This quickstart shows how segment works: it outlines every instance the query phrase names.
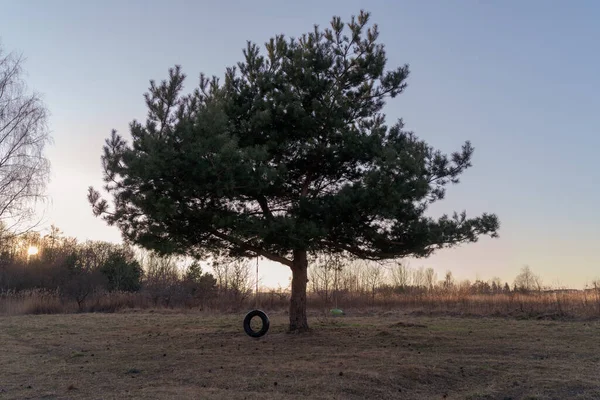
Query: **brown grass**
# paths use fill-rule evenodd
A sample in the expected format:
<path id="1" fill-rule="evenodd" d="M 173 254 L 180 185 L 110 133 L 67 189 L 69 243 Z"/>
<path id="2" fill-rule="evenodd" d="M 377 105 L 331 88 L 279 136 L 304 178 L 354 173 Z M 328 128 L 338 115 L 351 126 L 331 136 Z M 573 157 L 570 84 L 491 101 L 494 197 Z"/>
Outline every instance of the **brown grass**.
<path id="1" fill-rule="evenodd" d="M 195 313 L 130 311 L 125 313 L 104 314 L 39 315 L 0 317 L 0 339 L 4 350 L 0 355 L 0 397 L 4 399 L 42 398 L 57 399 L 188 399 L 286 399 L 303 398 L 326 399 L 564 399 L 600 399 L 600 382 L 597 375 L 600 358 L 600 323 L 580 321 L 542 321 L 488 318 L 415 317 L 393 311 L 333 318 L 311 314 L 313 332 L 306 335 L 285 334 L 286 317 L 283 313 L 271 315 L 271 330 L 264 338 L 256 340 L 244 335 L 241 324 L 244 313 L 221 316 Z"/>
<path id="2" fill-rule="evenodd" d="M 495 294 L 486 295 L 476 294 L 434 292 L 413 294 L 379 293 L 373 299 L 369 294 L 353 293 L 340 294 L 337 302 L 339 307 L 345 310 L 390 310 L 399 309 L 425 315 L 508 317 L 520 319 L 574 319 L 583 320 L 600 319 L 600 291 L 591 291 Z M 0 295 L 0 315 L 51 314 L 82 312 L 115 312 L 128 309 L 152 309 L 165 308 L 164 304 L 157 305 L 145 292 L 131 293 L 101 293 L 90 295 L 80 309 L 74 300 L 65 299 L 50 291 L 25 291 L 16 293 L 5 293 Z M 271 311 L 286 311 L 289 306 L 289 293 L 264 292 L 260 294 L 257 304 L 253 295 L 240 302 L 232 302 L 229 297 L 214 296 L 204 302 L 190 301 L 169 303 L 169 309 L 190 310 L 207 310 L 230 313 L 251 308 L 259 308 Z M 311 310 L 324 312 L 335 306 L 334 302 L 325 300 L 311 292 L 308 299 L 308 305 Z"/>

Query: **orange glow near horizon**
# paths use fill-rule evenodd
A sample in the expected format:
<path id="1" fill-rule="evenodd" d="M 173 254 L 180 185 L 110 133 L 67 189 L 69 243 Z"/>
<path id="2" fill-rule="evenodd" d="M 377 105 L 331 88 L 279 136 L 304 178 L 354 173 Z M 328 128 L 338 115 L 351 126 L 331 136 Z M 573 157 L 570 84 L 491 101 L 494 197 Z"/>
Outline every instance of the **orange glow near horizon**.
<path id="1" fill-rule="evenodd" d="M 39 250 L 37 246 L 29 246 L 27 252 L 27 253 L 29 257 L 34 256 L 38 254 Z"/>

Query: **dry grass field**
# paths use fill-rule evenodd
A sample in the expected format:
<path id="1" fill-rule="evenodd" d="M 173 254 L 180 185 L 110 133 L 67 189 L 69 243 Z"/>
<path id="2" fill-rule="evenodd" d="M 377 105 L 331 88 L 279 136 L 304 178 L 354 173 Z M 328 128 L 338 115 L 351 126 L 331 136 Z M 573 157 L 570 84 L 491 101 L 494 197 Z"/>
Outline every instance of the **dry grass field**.
<path id="1" fill-rule="evenodd" d="M 493 318 L 429 317 L 389 312 L 353 314 L 338 318 L 311 316 L 313 332 L 303 335 L 285 334 L 286 315 L 271 315 L 271 331 L 262 339 L 251 339 L 244 334 L 241 325 L 243 314 L 222 316 L 191 313 L 130 311 L 116 314 L 72 314 L 9 316 L 0 317 L 0 398 L 7 399 L 314 399 L 600 399 L 600 322 L 528 320 Z"/>

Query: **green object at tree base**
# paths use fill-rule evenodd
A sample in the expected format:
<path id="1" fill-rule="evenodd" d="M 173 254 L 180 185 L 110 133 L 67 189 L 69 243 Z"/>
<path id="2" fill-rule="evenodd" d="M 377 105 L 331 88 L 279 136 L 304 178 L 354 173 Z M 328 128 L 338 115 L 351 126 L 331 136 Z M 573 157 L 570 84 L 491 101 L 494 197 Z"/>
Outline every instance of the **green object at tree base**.
<path id="1" fill-rule="evenodd" d="M 336 308 L 337 309 L 331 309 L 330 312 L 333 316 L 341 316 L 345 315 L 344 311 Z"/>

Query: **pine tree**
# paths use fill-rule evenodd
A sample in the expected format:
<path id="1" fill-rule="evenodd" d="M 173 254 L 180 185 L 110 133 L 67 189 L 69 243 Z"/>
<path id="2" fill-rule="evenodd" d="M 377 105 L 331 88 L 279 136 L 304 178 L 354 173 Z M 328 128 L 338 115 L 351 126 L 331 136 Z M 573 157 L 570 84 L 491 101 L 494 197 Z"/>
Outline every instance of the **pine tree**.
<path id="1" fill-rule="evenodd" d="M 113 197 L 114 209 L 91 187 L 88 195 L 96 213 L 119 227 L 126 240 L 157 251 L 203 257 L 208 254 L 241 257 L 261 256 L 290 267 L 293 275 L 290 311 L 290 331 L 307 331 L 306 302 L 308 257 L 325 254 L 339 254 L 372 261 L 408 257 L 426 257 L 438 249 L 476 241 L 480 235 L 498 236 L 499 220 L 492 213 L 469 219 L 464 212 L 435 219 L 425 215 L 430 203 L 443 199 L 447 185 L 458 182 L 459 176 L 470 166 L 474 147 L 467 141 L 459 151 L 447 156 L 404 129 L 401 120 L 387 127 L 382 110 L 386 100 L 404 92 L 409 71 L 407 64 L 387 71 L 385 47 L 378 42 L 378 26 L 368 26 L 369 14 L 363 11 L 346 25 L 336 16 L 328 29 L 315 29 L 297 39 L 277 36 L 268 41 L 264 56 L 257 45 L 248 42 L 243 61 L 226 71 L 224 82 L 201 75 L 199 88 L 189 95 L 181 94 L 185 77 L 179 66 L 170 70 L 169 79 L 159 84 L 152 81 L 145 98 L 148 108 L 147 123 L 131 122 L 132 145 L 113 131 L 104 148 L 103 162 L 107 190 Z"/>

